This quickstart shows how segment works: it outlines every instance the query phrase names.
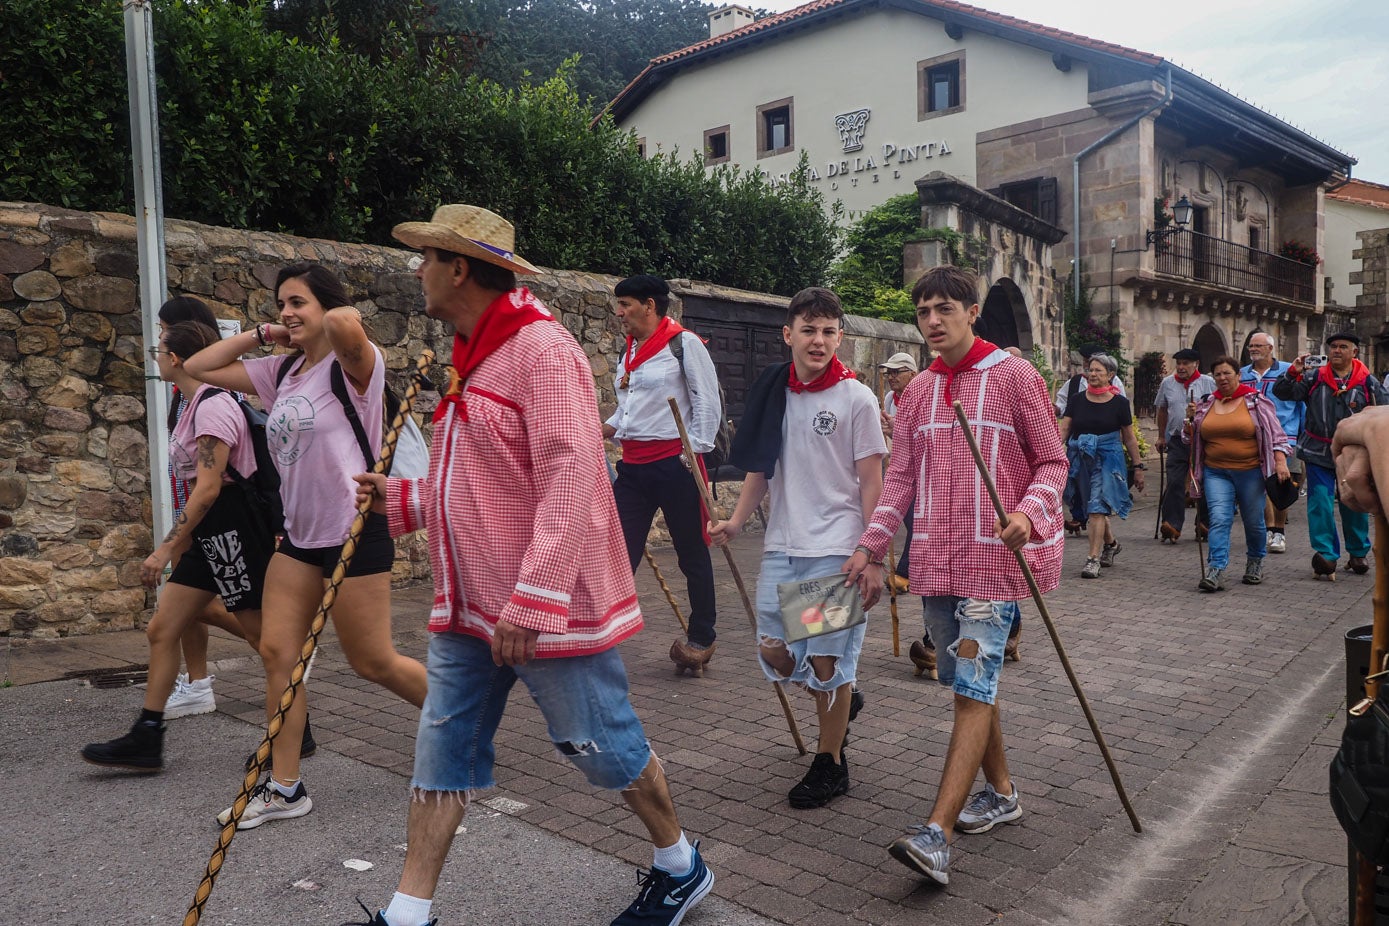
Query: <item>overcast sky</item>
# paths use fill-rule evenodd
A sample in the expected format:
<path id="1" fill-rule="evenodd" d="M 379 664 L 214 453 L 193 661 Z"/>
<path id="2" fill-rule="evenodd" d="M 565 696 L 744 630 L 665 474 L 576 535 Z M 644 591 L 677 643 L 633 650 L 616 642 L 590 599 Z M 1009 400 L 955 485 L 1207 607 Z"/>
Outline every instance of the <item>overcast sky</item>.
<path id="1" fill-rule="evenodd" d="M 1389 2 L 1382 0 L 1166 0 L 1150 3 L 1109 0 L 973 0 L 975 6 L 1158 55 L 1213 82 L 1356 159 L 1352 176 L 1389 185 Z M 780 12 L 801 5 L 797 0 L 775 0 L 747 5 Z"/>

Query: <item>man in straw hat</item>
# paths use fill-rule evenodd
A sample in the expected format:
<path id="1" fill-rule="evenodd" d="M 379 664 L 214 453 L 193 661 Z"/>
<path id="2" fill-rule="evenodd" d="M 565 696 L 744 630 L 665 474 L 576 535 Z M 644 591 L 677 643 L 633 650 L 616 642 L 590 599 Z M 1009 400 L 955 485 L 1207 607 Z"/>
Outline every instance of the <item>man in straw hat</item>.
<path id="1" fill-rule="evenodd" d="M 644 274 L 621 280 L 614 289 L 616 315 L 626 337 L 615 373 L 616 410 L 602 425 L 603 436 L 620 444 L 622 455 L 613 489 L 633 571 L 640 564 L 656 510 L 662 511 L 687 585 L 691 613 L 687 638 L 673 641 L 669 656 L 679 669 L 699 669 L 708 664 L 715 650 L 716 601 L 714 575 L 705 529 L 708 521 L 696 482 L 684 465 L 681 440 L 667 398 L 676 398 L 694 451 L 702 455 L 713 450 L 723 412 L 715 366 L 701 338 L 669 317 L 670 291 L 665 279 Z"/>
<path id="2" fill-rule="evenodd" d="M 387 514 L 393 536 L 427 527 L 435 592 L 428 659 L 429 687 L 418 730 L 408 825 L 408 850 L 398 891 L 387 908 L 373 915 L 371 926 L 426 926 L 439 874 L 471 793 L 493 786 L 493 739 L 513 683 L 520 677 L 541 710 L 557 749 L 596 786 L 620 791 L 652 836 L 656 854 L 636 900 L 613 922 L 615 926 L 675 923 L 710 891 L 714 877 L 680 828 L 664 774 L 629 700 L 626 674 L 615 645 L 639 631 L 642 621 L 597 429 L 597 403 L 589 361 L 573 337 L 526 288 L 517 288 L 516 275 L 539 271 L 515 253 L 513 226 L 488 210 L 469 205 L 444 205 L 427 221 L 396 225 L 393 236 L 424 253 L 417 269 L 428 315 L 455 328 L 449 385 L 436 412 L 429 475 L 419 480 L 360 475 L 360 494 L 375 497 L 375 508 Z"/>

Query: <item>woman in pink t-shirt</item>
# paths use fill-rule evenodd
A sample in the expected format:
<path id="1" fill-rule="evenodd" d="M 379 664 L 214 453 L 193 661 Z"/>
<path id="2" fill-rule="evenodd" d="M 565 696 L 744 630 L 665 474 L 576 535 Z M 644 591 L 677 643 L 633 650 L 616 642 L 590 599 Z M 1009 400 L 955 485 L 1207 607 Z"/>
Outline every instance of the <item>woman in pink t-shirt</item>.
<path id="1" fill-rule="evenodd" d="M 372 454 L 380 454 L 385 359 L 367 334 L 340 281 L 320 265 L 300 264 L 282 269 L 275 284 L 281 324 L 258 324 L 253 330 L 219 341 L 190 361 L 189 372 L 203 382 L 258 395 L 268 412 L 267 437 L 280 475 L 286 532 L 267 570 L 261 652 L 267 675 L 267 713 L 272 715 L 290 676 L 356 513 L 354 476 L 371 468 L 333 384 L 336 377 L 363 427 Z M 395 552 L 382 515 L 371 515 L 331 612 L 340 644 L 355 672 L 420 707 L 427 687 L 424 665 L 395 651 L 391 638 L 390 575 Z M 299 776 L 300 743 L 306 715 L 305 698 L 297 697 L 272 748 L 272 775 L 258 788 L 238 827 L 247 830 L 270 820 L 303 816 L 313 807 Z M 242 354 L 272 345 L 295 349 L 299 353 L 243 360 Z"/>
<path id="2" fill-rule="evenodd" d="M 218 340 L 218 331 L 198 322 L 179 322 L 164 332 L 157 347 L 150 348 L 163 380 L 174 383 L 190 401 L 169 436 L 173 475 L 191 484 L 187 502 L 178 513 L 171 531 L 140 567 L 144 585 L 156 588 L 169 562 L 176 562 L 147 630 L 150 649 L 148 679 L 142 713 L 128 735 L 109 742 L 89 744 L 82 751 L 83 759 L 94 764 L 155 773 L 161 769 L 164 710 L 179 668 L 181 638 L 216 596 L 253 635 L 260 622 L 264 573 L 275 546 L 270 527 L 235 477 L 254 476 L 257 466 L 247 422 L 236 400 L 224 391 L 201 384 L 186 371 L 186 359 Z"/>

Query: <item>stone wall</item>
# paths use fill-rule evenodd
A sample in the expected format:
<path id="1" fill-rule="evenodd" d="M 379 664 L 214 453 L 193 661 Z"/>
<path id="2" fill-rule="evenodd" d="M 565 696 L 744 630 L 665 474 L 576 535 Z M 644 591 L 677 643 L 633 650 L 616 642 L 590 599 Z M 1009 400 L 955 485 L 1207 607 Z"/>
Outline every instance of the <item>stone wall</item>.
<path id="1" fill-rule="evenodd" d="M 145 358 L 136 282 L 138 270 L 134 220 L 121 214 L 79 212 L 32 204 L 0 203 L 0 633 L 50 637 L 142 626 L 155 600 L 139 583 L 139 566 L 152 547 L 145 405 Z M 203 298 L 218 316 L 248 325 L 275 318 L 272 284 L 278 269 L 293 261 L 318 261 L 343 277 L 386 357 L 388 370 L 398 386 L 423 349 L 430 347 L 447 362 L 452 333 L 423 315 L 417 282 L 408 268 L 410 251 L 210 227 L 169 219 L 165 228 L 169 291 Z M 592 365 L 601 409 L 614 406 L 612 372 L 622 339 L 609 305 L 613 277 L 549 269 L 527 282 L 583 345 Z M 400 582 L 427 578 L 429 565 L 422 535 L 400 540 L 394 578 Z M 687 286 L 730 303 L 765 304 L 769 297 L 701 284 Z M 426 422 L 438 396 L 424 392 L 415 406 Z M 875 350 L 855 345 L 867 356 L 885 356 L 886 343 Z M 893 326 L 890 336 L 901 339 L 907 326 Z M 883 333 L 867 326 L 859 340 Z M 737 498 L 735 486 L 723 498 Z"/>

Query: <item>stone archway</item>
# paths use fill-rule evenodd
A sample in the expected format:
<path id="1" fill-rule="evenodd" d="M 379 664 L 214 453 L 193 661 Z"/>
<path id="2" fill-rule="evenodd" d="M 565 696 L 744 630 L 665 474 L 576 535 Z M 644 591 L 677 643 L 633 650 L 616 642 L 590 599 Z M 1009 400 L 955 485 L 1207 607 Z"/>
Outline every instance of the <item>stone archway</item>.
<path id="1" fill-rule="evenodd" d="M 1209 373 L 1211 365 L 1218 357 L 1229 353 L 1229 348 L 1223 331 L 1213 323 L 1208 322 L 1199 329 L 1192 343 L 1192 348 L 1200 353 L 1201 372 Z"/>
<path id="2" fill-rule="evenodd" d="M 975 334 L 1003 348 L 1018 347 L 1026 356 L 1032 352 L 1033 342 L 1031 323 L 1023 293 L 1011 279 L 1003 276 L 989 288 L 980 314 L 974 325 Z"/>

